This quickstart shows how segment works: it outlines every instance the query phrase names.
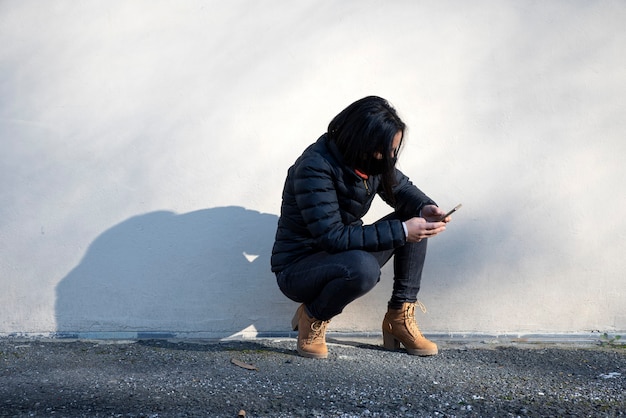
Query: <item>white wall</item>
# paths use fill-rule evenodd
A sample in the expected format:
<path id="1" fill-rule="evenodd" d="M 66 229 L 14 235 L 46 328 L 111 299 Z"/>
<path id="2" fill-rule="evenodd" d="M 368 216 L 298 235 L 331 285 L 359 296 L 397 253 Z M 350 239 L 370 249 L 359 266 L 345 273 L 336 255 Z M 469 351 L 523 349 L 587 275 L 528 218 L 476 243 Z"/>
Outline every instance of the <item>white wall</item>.
<path id="1" fill-rule="evenodd" d="M 419 319 L 425 332 L 546 333 L 626 330 L 626 205 L 624 156 L 626 152 L 626 1 L 287 1 L 65 1 L 3 0 L 0 11 L 0 334 L 39 333 L 115 336 L 137 333 L 209 336 L 285 332 L 296 305 L 279 294 L 268 264 L 286 170 L 303 149 L 323 132 L 330 119 L 352 101 L 373 93 L 391 100 L 411 129 L 400 166 L 425 191 L 445 208 L 464 203 L 445 234 L 432 240 L 421 295 L 430 312 Z M 380 285 L 333 321 L 332 331 L 378 331 L 392 284 L 388 268 Z M 369 220 L 387 213 L 378 204 Z"/>

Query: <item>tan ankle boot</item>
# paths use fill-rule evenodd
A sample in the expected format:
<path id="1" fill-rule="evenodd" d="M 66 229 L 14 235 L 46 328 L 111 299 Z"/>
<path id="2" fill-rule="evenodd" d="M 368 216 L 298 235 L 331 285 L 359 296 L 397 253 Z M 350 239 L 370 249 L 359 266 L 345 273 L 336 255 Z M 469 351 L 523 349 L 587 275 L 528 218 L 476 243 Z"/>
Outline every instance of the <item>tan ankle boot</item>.
<path id="1" fill-rule="evenodd" d="M 400 342 L 405 347 L 408 353 L 412 355 L 425 356 L 436 355 L 438 351 L 437 345 L 424 337 L 418 327 L 415 317 L 415 303 L 404 303 L 401 309 L 397 310 L 393 309 L 389 309 L 385 316 L 382 324 L 383 340 L 385 349 L 395 350 L 400 348 Z"/>
<path id="2" fill-rule="evenodd" d="M 327 358 L 328 352 L 325 339 L 326 328 L 330 320 L 326 321 L 322 321 L 308 316 L 303 303 L 297 310 L 292 320 L 292 327 L 294 331 L 298 330 L 297 352 L 303 357 L 320 359 Z"/>

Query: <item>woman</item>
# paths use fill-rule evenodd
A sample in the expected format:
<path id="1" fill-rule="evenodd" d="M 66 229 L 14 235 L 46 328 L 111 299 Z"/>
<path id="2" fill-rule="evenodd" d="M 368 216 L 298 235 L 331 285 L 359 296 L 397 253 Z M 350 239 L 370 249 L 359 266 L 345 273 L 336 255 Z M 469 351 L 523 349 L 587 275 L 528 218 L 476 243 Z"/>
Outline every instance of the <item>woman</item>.
<path id="1" fill-rule="evenodd" d="M 301 303 L 292 321 L 293 330 L 298 330 L 297 352 L 304 357 L 326 358 L 328 352 L 325 340 L 325 332 L 330 319 L 337 315 L 351 302 L 370 291 L 379 281 L 381 268 L 394 255 L 394 279 L 393 290 L 382 325 L 385 349 L 397 349 L 402 342 L 410 355 L 437 355 L 437 345 L 424 337 L 418 329 L 414 314 L 428 240 L 443 231 L 450 218 L 441 219 L 445 214 L 395 166 L 406 127 L 390 104 L 380 97 L 370 96 L 352 103 L 331 121 L 326 132 L 300 156 L 288 172 L 283 192 L 281 211 L 271 261 L 281 291 L 291 300 Z M 376 194 L 394 209 L 393 213 L 370 225 L 364 225 L 361 219 L 367 212 Z"/>

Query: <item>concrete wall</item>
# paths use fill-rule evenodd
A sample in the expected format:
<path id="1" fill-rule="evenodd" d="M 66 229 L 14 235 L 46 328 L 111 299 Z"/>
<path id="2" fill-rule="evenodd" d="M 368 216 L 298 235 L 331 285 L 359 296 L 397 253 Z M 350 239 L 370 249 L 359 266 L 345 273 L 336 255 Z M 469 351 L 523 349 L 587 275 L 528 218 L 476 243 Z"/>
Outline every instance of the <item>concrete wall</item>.
<path id="1" fill-rule="evenodd" d="M 280 295 L 268 266 L 285 171 L 304 148 L 321 134 L 332 117 L 352 101 L 371 93 L 389 98 L 411 128 L 399 166 L 444 208 L 464 203 L 446 232 L 432 241 L 421 296 L 430 313 L 418 319 L 427 333 L 578 333 L 626 331 L 626 194 L 624 190 L 626 143 L 626 1 L 289 1 L 64 1 L 4 0 L 0 6 L 0 333 L 94 336 L 153 335 L 222 336 L 284 333 L 296 305 Z M 331 330 L 351 332 L 378 331 L 392 282 L 387 268 L 380 285 L 334 320 Z M 374 220 L 388 211 L 379 203 L 367 219 Z"/>

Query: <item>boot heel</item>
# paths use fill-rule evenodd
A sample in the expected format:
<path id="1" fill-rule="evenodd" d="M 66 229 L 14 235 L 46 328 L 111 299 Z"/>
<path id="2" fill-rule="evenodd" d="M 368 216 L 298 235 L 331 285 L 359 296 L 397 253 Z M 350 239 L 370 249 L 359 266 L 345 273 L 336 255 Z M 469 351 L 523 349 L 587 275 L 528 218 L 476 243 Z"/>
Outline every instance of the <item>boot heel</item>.
<path id="1" fill-rule="evenodd" d="M 292 319 L 291 324 L 293 332 L 298 330 L 298 326 L 301 313 L 302 313 L 303 305 L 301 305 L 296 311 Z"/>
<path id="2" fill-rule="evenodd" d="M 388 333 L 383 333 L 383 345 L 385 349 L 392 350 L 398 350 L 400 347 L 400 343 L 392 334 Z"/>
<path id="3" fill-rule="evenodd" d="M 292 319 L 291 324 L 293 332 L 298 330 L 298 326 L 299 318 L 298 314 L 296 313 Z"/>

